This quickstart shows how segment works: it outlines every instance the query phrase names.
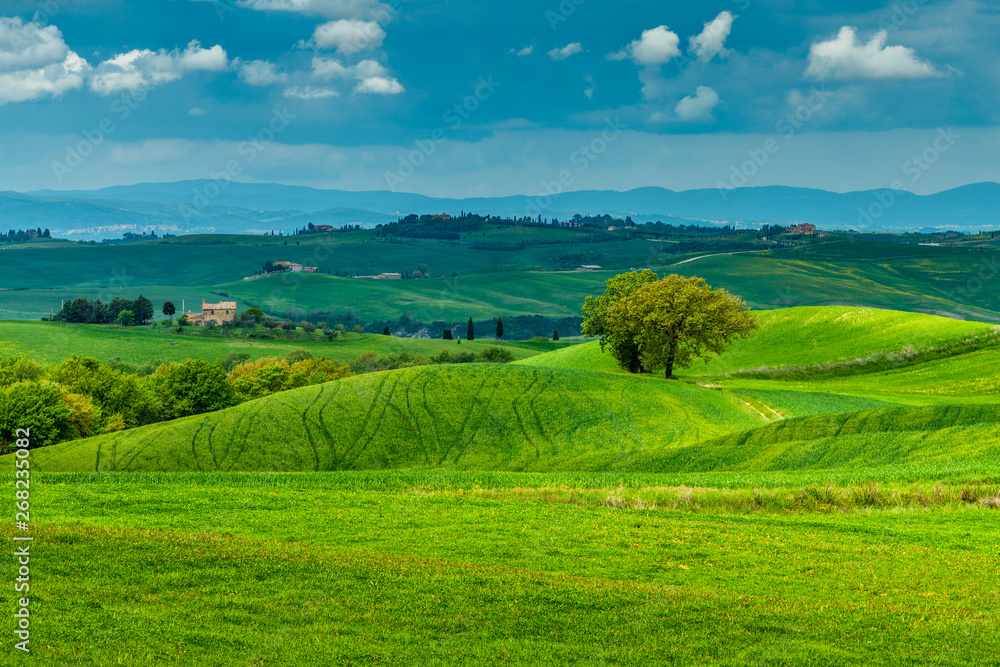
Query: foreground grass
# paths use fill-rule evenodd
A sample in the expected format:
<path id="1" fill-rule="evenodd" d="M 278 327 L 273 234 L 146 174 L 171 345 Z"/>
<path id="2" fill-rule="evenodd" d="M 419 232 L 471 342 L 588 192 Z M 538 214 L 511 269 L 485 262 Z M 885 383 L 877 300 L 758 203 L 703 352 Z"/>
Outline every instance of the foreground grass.
<path id="1" fill-rule="evenodd" d="M 476 482 L 451 475 L 414 486 L 391 475 L 371 475 L 364 484 L 348 473 L 296 475 L 38 475 L 31 498 L 39 517 L 33 549 L 33 654 L 20 662 L 39 665 L 516 664 L 646 664 L 667 662 L 737 664 L 988 664 L 1000 649 L 995 580 L 1000 566 L 994 512 L 975 503 L 928 511 L 877 511 L 860 513 L 718 514 L 545 502 L 530 497 L 469 495 Z M 4 475 L 6 511 L 13 481 Z M 521 490 L 534 486 L 523 474 Z"/>

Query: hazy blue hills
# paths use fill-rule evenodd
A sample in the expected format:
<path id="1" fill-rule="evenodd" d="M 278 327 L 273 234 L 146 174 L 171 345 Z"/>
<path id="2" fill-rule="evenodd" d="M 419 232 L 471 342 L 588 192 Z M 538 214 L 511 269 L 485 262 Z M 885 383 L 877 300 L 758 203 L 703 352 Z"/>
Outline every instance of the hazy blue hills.
<path id="1" fill-rule="evenodd" d="M 122 230 L 154 228 L 174 233 L 193 232 L 235 233 L 276 229 L 287 231 L 308 224 L 358 224 L 369 227 L 405 214 L 471 211 L 501 215 L 523 215 L 568 218 L 575 214 L 602 213 L 633 216 L 637 221 L 660 220 L 676 222 L 690 220 L 745 224 L 811 222 L 823 228 L 868 231 L 892 231 L 962 229 L 976 231 L 1000 225 L 1000 183 L 978 183 L 930 195 L 886 190 L 837 193 L 822 190 L 776 186 L 732 189 L 704 189 L 679 192 L 653 186 L 626 191 L 573 191 L 546 197 L 517 196 L 461 199 L 434 198 L 416 194 L 385 191 L 353 192 L 276 184 L 216 183 L 203 180 L 110 187 L 92 191 L 42 191 L 25 194 L 0 192 L 0 211 L 8 228 L 41 227 L 80 238 L 119 236 Z"/>

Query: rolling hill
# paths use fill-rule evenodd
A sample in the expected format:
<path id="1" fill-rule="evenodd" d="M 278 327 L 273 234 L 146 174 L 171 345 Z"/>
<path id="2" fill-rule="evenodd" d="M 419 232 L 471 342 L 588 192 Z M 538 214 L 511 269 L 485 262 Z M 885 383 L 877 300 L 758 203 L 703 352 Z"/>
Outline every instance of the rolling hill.
<path id="1" fill-rule="evenodd" d="M 982 390 L 982 354 L 1000 354 L 990 337 L 986 348 L 970 352 L 959 344 L 973 334 L 992 333 L 988 325 L 915 314 L 852 308 L 799 308 L 761 314 L 761 330 L 705 367 L 689 368 L 682 383 L 621 373 L 594 341 L 543 354 L 506 366 L 483 364 L 421 367 L 366 375 L 278 394 L 222 411 L 57 445 L 34 452 L 33 465 L 44 471 L 307 471 L 418 468 L 443 470 L 695 472 L 849 469 L 853 466 L 894 466 L 899 469 L 948 463 L 947 470 L 986 469 L 997 462 L 1000 415 L 997 396 Z M 830 377 L 822 375 L 789 381 L 718 375 L 732 370 L 849 359 L 878 350 L 897 350 L 906 346 L 955 346 L 955 355 L 879 373 Z M 946 393 L 927 392 L 949 371 L 958 388 Z M 893 377 L 924 377 L 907 391 Z"/>

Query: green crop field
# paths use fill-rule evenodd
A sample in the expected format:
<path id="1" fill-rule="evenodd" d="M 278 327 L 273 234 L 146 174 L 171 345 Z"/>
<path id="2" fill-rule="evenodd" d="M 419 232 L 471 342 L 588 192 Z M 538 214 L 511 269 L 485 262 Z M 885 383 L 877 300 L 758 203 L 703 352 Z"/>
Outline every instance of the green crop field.
<path id="1" fill-rule="evenodd" d="M 486 339 L 460 342 L 418 338 L 398 338 L 371 334 L 343 333 L 330 342 L 318 333 L 306 334 L 301 331 L 287 339 L 249 339 L 242 337 L 205 336 L 199 328 L 187 327 L 183 333 L 176 333 L 176 327 L 167 328 L 158 326 L 124 328 L 112 325 L 91 325 L 44 322 L 0 321 L 0 356 L 23 356 L 44 364 L 56 364 L 74 355 L 89 356 L 104 361 L 115 358 L 127 363 L 142 364 L 151 361 L 182 361 L 199 358 L 213 361 L 225 359 L 230 353 L 247 354 L 252 359 L 282 356 L 295 349 L 305 349 L 317 356 L 345 362 L 356 358 L 367 352 L 379 354 L 399 354 L 404 352 L 424 356 L 431 356 L 440 352 L 480 352 L 487 347 L 499 345 L 509 349 L 517 359 L 574 344 L 574 340 L 541 342 L 508 342 Z"/>
<path id="2" fill-rule="evenodd" d="M 384 242 L 369 231 L 295 237 L 202 236 L 110 246 L 63 243 L 35 243 L 9 247 L 0 268 L 0 319 L 38 319 L 58 309 L 62 299 L 147 295 L 157 306 L 166 300 L 198 307 L 201 299 L 237 298 L 242 308 L 252 304 L 282 315 L 287 309 L 354 312 L 367 318 L 394 320 L 408 312 L 425 320 L 461 321 L 470 317 L 495 317 L 498 313 L 562 317 L 579 315 L 579 302 L 586 296 L 601 293 L 604 279 L 632 268 L 652 268 L 663 274 L 696 275 L 740 295 L 758 310 L 811 305 L 847 305 L 952 315 L 982 321 L 1000 321 L 997 291 L 978 285 L 977 271 L 992 265 L 992 251 L 969 247 L 931 247 L 859 237 L 833 236 L 819 243 L 740 254 L 716 254 L 709 251 L 675 255 L 663 254 L 672 244 L 623 236 L 591 243 L 590 235 L 570 229 L 498 228 L 464 237 L 461 243 L 421 240 Z M 265 262 L 283 259 L 320 267 L 322 274 L 272 277 L 257 281 L 242 280 L 260 270 Z M 367 275 L 389 272 L 412 273 L 420 263 L 428 264 L 430 280 L 376 281 L 336 277 L 325 272 Z M 605 270 L 593 272 L 573 272 L 578 264 L 597 264 Z M 474 242 L 491 242 L 500 246 L 469 246 Z"/>

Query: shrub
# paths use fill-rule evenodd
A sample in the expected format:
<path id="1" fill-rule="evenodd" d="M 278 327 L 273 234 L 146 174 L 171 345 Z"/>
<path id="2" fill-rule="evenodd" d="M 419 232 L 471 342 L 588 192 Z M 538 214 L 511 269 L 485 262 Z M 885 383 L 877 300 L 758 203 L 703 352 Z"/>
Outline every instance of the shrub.
<path id="1" fill-rule="evenodd" d="M 508 363 L 514 360 L 513 354 L 508 350 L 504 348 L 495 346 L 492 346 L 485 349 L 479 353 L 479 356 L 482 361 L 490 363 Z"/>
<path id="2" fill-rule="evenodd" d="M 280 326 L 282 330 L 287 331 L 293 331 L 296 329 L 296 325 L 294 323 L 287 321 L 283 321 Z"/>
<path id="3" fill-rule="evenodd" d="M 62 399 L 57 388 L 51 385 L 32 382 L 20 382 L 0 391 L 0 445 L 4 452 L 10 451 L 17 437 L 17 429 L 30 429 L 30 442 L 34 448 L 57 443 L 71 436 L 73 429 L 70 410 Z"/>
<path id="4" fill-rule="evenodd" d="M 313 359 L 313 354 L 307 350 L 301 349 L 297 349 L 290 352 L 286 355 L 286 361 L 290 364 L 294 364 L 298 362 Z"/>
<path id="5" fill-rule="evenodd" d="M 278 320 L 272 317 L 267 317 L 263 319 L 262 324 L 268 329 L 273 329 L 278 328 L 279 324 Z"/>
<path id="6" fill-rule="evenodd" d="M 451 329 L 444 329 L 443 334 L 443 340 L 453 340 L 453 336 L 452 331 Z"/>
<path id="7" fill-rule="evenodd" d="M 365 333 L 364 325 L 358 324 L 354 326 L 353 331 L 356 333 L 362 334 Z"/>
<path id="8" fill-rule="evenodd" d="M 307 333 L 312 333 L 316 331 L 317 327 L 313 324 L 309 322 L 303 321 L 298 325 Z"/>

